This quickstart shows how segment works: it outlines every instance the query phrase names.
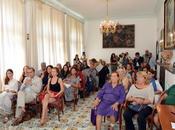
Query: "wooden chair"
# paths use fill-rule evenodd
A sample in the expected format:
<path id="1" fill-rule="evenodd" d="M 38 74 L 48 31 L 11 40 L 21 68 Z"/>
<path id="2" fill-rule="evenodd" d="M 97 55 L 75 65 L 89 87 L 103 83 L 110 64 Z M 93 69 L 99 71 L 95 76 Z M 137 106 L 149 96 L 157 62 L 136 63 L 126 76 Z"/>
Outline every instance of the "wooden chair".
<path id="1" fill-rule="evenodd" d="M 55 102 L 49 103 L 48 109 L 49 108 L 56 108 L 58 116 L 58 120 L 60 121 L 60 111 L 61 111 L 63 115 L 64 113 L 64 94 L 63 94 L 57 98 Z"/>
<path id="2" fill-rule="evenodd" d="M 153 130 L 153 122 L 155 121 L 153 121 L 155 110 L 154 108 L 152 112 L 149 116 L 148 116 L 146 120 L 147 122 L 148 128 L 151 130 Z M 123 108 L 122 106 L 123 110 L 126 110 L 127 106 L 128 108 L 129 102 L 125 101 Z M 133 117 L 136 118 L 138 117 L 138 114 L 137 114 Z M 122 127 L 122 123 L 121 121 L 121 125 Z M 153 102 L 153 104 L 154 104 L 154 103 Z M 121 130 L 121 129 L 120 128 L 120 130 Z"/>

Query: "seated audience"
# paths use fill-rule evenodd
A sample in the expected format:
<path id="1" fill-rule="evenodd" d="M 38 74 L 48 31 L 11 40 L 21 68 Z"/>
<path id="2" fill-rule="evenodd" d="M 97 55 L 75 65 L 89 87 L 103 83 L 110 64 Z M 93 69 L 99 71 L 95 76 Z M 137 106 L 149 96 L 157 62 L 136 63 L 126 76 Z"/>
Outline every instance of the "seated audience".
<path id="1" fill-rule="evenodd" d="M 72 101 L 77 99 L 78 97 L 78 90 L 80 87 L 80 79 L 77 75 L 77 68 L 73 67 L 72 67 L 70 71 L 70 76 L 69 74 L 65 80 L 64 78 L 65 92 L 65 101 Z"/>
<path id="2" fill-rule="evenodd" d="M 4 121 L 2 122 L 6 123 L 8 120 L 8 114 L 9 116 L 12 112 L 11 108 L 12 104 L 12 101 L 11 101 L 15 94 L 17 93 L 18 89 L 18 82 L 17 80 L 13 78 L 13 71 L 12 69 L 8 69 L 6 72 L 6 75 L 4 83 L 5 85 L 4 84 L 4 89 L 2 93 L 0 93 L 0 114 L 4 116 Z"/>
<path id="3" fill-rule="evenodd" d="M 105 61 L 102 61 L 102 66 L 103 66 L 101 70 L 100 70 L 98 74 L 99 74 L 99 87 L 102 88 L 105 83 L 107 79 L 109 74 L 109 70 L 107 66 Z"/>
<path id="4" fill-rule="evenodd" d="M 144 61 L 144 59 L 145 58 L 141 57 L 139 52 L 136 52 L 135 54 L 135 58 L 133 60 L 133 65 L 135 70 L 139 70 L 141 66 L 141 63 L 145 62 Z"/>
<path id="5" fill-rule="evenodd" d="M 112 53 L 111 56 L 110 60 L 111 68 L 111 72 L 112 72 L 116 71 L 117 67 L 118 60 L 116 55 L 114 54 L 116 53 Z"/>
<path id="6" fill-rule="evenodd" d="M 73 62 L 75 64 L 73 65 L 78 64 L 80 63 L 80 60 L 78 54 L 76 54 Z"/>
<path id="7" fill-rule="evenodd" d="M 119 74 L 116 72 L 112 72 L 111 77 L 111 78 L 110 82 L 105 84 L 102 89 L 98 92 L 97 96 L 94 102 L 94 107 L 97 108 L 96 126 L 96 130 L 101 130 L 101 124 L 103 115 L 104 116 L 110 116 L 110 120 L 111 124 L 110 125 L 110 129 L 112 130 L 116 121 L 117 116 L 118 114 L 118 110 L 119 104 L 123 103 L 123 102 L 125 99 L 125 92 L 124 87 L 120 84 L 119 83 Z"/>
<path id="8" fill-rule="evenodd" d="M 119 75 L 119 80 L 120 84 L 122 84 L 124 86 L 125 90 L 126 94 L 127 93 L 132 83 L 132 79 L 130 74 L 128 73 L 127 72 L 125 68 L 126 67 L 119 67 L 119 69 L 117 71 Z"/>
<path id="9" fill-rule="evenodd" d="M 59 99 L 61 95 L 62 95 L 64 91 L 64 87 L 63 84 L 62 79 L 58 77 L 59 70 L 57 69 L 59 68 L 53 67 L 52 70 L 51 75 L 53 76 L 49 79 L 47 87 L 47 93 L 45 95 L 43 100 L 42 101 L 42 114 L 41 118 L 40 123 L 41 126 L 45 124 L 47 122 L 48 118 L 47 113 L 48 115 L 48 104 L 54 102 Z"/>
<path id="10" fill-rule="evenodd" d="M 151 52 L 150 55 L 149 65 L 151 69 L 155 70 L 156 66 L 156 60 L 152 54 Z"/>
<path id="11" fill-rule="evenodd" d="M 82 62 L 83 66 L 83 70 L 86 69 L 90 68 L 89 67 L 87 63 L 87 61 L 84 61 Z"/>
<path id="12" fill-rule="evenodd" d="M 82 52 L 82 54 L 81 58 L 80 58 L 82 62 L 87 61 L 86 53 L 84 52 Z"/>
<path id="13" fill-rule="evenodd" d="M 23 67 L 23 71 L 21 76 L 20 77 L 19 82 L 22 83 L 23 83 L 23 82 L 27 75 L 27 69 L 30 67 L 26 65 L 26 66 Z"/>
<path id="14" fill-rule="evenodd" d="M 45 73 L 41 76 L 42 82 L 42 87 L 43 85 L 42 91 L 48 83 L 48 81 L 51 77 L 51 73 L 53 66 L 52 65 L 48 65 L 46 68 L 46 69 Z"/>
<path id="15" fill-rule="evenodd" d="M 37 76 L 40 77 L 45 73 L 46 69 L 46 64 L 47 63 L 43 62 L 41 64 L 41 69 L 39 71 L 38 69 Z"/>
<path id="16" fill-rule="evenodd" d="M 153 109 L 152 109 L 154 97 L 154 91 L 152 87 L 150 87 L 150 82 L 148 78 L 148 76 L 146 72 L 141 71 L 137 73 L 137 77 L 136 84 L 133 84 L 129 90 L 129 91 L 126 97 L 126 101 L 130 103 L 126 109 L 123 115 L 124 116 L 125 124 L 125 129 L 128 130 L 135 130 L 135 128 L 132 119 L 134 116 L 134 115 L 138 114 L 137 120 L 138 126 L 138 130 L 146 130 L 146 118 L 151 114 Z"/>
<path id="17" fill-rule="evenodd" d="M 94 58 L 90 60 L 89 59 L 90 68 L 83 70 L 83 73 L 85 76 L 86 83 L 90 81 L 92 85 L 90 86 L 86 86 L 86 87 L 88 94 L 94 90 L 98 88 L 99 81 L 98 74 L 97 70 L 96 69 L 97 62 L 95 58 Z"/>
<path id="18" fill-rule="evenodd" d="M 62 78 L 63 81 L 68 75 L 69 73 L 69 67 L 66 65 L 64 65 L 63 68 L 60 73 L 60 77 Z"/>
<path id="19" fill-rule="evenodd" d="M 128 63 L 126 66 L 127 76 L 129 73 L 130 77 L 131 75 L 132 83 L 135 83 L 136 77 L 136 76 L 135 72 L 131 63 Z"/>
<path id="20" fill-rule="evenodd" d="M 158 99 L 159 99 L 160 95 L 161 94 L 163 90 L 158 80 L 156 80 L 155 74 L 157 73 L 153 70 L 151 68 L 148 72 L 148 77 L 150 81 L 150 83 L 154 90 L 155 96 L 154 102 L 157 103 Z"/>
<path id="21" fill-rule="evenodd" d="M 55 66 L 58 68 L 59 72 L 59 75 L 62 69 L 62 65 L 59 63 Z"/>
<path id="22" fill-rule="evenodd" d="M 150 59 L 150 54 L 149 50 L 145 50 L 145 54 L 143 55 L 144 61 L 144 62 L 148 64 Z"/>
<path id="23" fill-rule="evenodd" d="M 25 103 L 29 103 L 35 100 L 33 99 L 36 99 L 37 95 L 40 91 L 42 86 L 42 82 L 40 78 L 37 76 L 35 76 L 35 69 L 33 68 L 28 68 L 27 71 L 27 76 L 24 80 L 23 84 L 21 86 L 19 91 L 17 95 L 17 103 L 15 116 L 15 120 L 14 120 L 12 125 L 17 125 L 22 122 L 22 119 L 24 114 L 26 110 L 25 109 Z"/>

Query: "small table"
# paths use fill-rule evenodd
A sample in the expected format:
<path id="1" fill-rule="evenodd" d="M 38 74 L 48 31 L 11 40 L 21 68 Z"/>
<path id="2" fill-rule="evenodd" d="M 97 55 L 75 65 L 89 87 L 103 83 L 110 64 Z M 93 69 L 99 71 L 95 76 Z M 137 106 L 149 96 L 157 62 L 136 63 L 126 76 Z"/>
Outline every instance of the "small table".
<path id="1" fill-rule="evenodd" d="M 175 106 L 171 105 L 157 105 L 157 110 L 159 118 L 162 128 L 162 130 L 173 130 L 171 124 L 171 122 L 174 122 L 175 124 L 175 115 L 170 112 L 174 112 L 175 114 Z"/>

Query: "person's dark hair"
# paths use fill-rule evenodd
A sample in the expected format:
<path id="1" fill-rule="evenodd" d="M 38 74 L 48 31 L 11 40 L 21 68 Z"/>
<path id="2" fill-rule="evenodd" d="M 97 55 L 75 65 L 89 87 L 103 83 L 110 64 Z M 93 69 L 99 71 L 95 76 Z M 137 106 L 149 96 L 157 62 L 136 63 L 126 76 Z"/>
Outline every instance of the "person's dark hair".
<path id="1" fill-rule="evenodd" d="M 146 68 L 148 71 L 151 69 L 149 64 L 146 64 L 142 69 L 142 70 Z"/>
<path id="2" fill-rule="evenodd" d="M 90 61 L 95 64 L 96 62 L 97 64 L 97 60 L 94 58 L 93 57 Z"/>
<path id="3" fill-rule="evenodd" d="M 140 53 L 138 52 L 136 52 L 135 55 L 140 56 Z"/>
<path id="4" fill-rule="evenodd" d="M 115 53 L 112 53 L 110 59 L 111 60 L 113 60 L 114 56 L 115 58 Z"/>
<path id="5" fill-rule="evenodd" d="M 13 75 L 13 70 L 12 69 L 8 69 L 6 72 L 6 76 L 4 82 L 6 86 L 10 80 L 7 75 L 8 72 L 11 72 Z"/>
<path id="6" fill-rule="evenodd" d="M 75 66 L 71 67 L 70 72 L 74 69 L 77 71 L 78 71 L 77 66 L 73 65 Z"/>
<path id="7" fill-rule="evenodd" d="M 154 79 L 158 79 L 156 77 L 156 71 L 152 69 L 151 69 L 147 71 L 154 75 Z"/>
<path id="8" fill-rule="evenodd" d="M 45 77 L 47 75 L 49 75 L 47 71 L 47 70 L 50 66 L 51 70 L 53 67 L 52 65 L 48 65 L 46 68 L 46 71 L 44 73 Z"/>

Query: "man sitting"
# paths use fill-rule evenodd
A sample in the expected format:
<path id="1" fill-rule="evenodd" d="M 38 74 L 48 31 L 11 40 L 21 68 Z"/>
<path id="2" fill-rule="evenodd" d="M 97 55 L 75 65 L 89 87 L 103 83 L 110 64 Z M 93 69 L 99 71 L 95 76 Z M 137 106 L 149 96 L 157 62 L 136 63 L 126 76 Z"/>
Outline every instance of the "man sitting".
<path id="1" fill-rule="evenodd" d="M 17 125 L 22 122 L 22 118 L 24 114 L 25 110 L 25 103 L 29 103 L 33 101 L 35 98 L 36 100 L 37 95 L 40 91 L 42 86 L 42 82 L 40 78 L 36 76 L 35 75 L 35 69 L 33 68 L 28 68 L 27 71 L 27 76 L 24 80 L 23 84 L 21 85 L 20 90 L 17 95 L 17 104 L 16 108 L 15 119 L 12 125 Z"/>

